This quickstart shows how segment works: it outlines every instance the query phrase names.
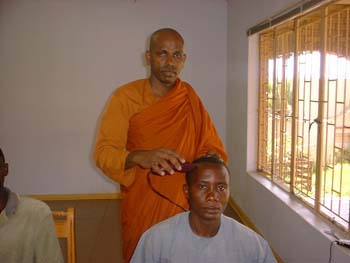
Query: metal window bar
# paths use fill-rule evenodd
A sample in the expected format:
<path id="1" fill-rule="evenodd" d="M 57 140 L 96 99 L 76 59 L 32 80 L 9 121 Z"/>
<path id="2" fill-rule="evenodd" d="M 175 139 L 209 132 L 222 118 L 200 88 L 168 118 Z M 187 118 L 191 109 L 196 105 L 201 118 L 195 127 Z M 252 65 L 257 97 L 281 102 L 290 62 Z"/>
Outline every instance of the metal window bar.
<path id="1" fill-rule="evenodd" d="M 313 97 L 314 90 L 319 90 L 318 79 L 314 79 L 314 70 L 319 72 L 319 67 L 314 62 L 315 51 L 319 50 L 319 40 L 313 36 L 318 34 L 319 23 L 319 19 L 311 19 L 307 18 L 302 20 L 297 30 L 300 35 L 298 49 L 299 66 L 300 70 L 297 74 L 303 76 L 301 77 L 297 87 L 299 89 L 298 104 L 299 108 L 298 123 L 298 140 L 296 161 L 296 178 L 302 181 L 306 181 L 306 185 L 298 183 L 294 185 L 296 192 L 307 197 L 311 200 L 315 198 L 311 190 L 314 186 L 312 183 L 312 163 L 310 160 L 310 156 L 314 153 L 312 138 L 316 137 L 311 134 L 314 130 L 309 128 L 314 117 L 315 119 L 314 113 L 317 107 L 313 107 L 313 102 L 318 103 L 318 96 Z"/>
<path id="2" fill-rule="evenodd" d="M 269 62 L 273 57 L 273 37 L 272 33 L 260 37 L 260 80 L 261 86 L 259 94 L 259 142 L 258 169 L 269 175 L 273 174 L 272 173 L 271 160 L 271 156 L 265 152 L 271 152 L 271 150 L 268 143 L 271 129 L 269 123 L 269 112 L 272 112 L 268 104 L 272 105 L 272 97 L 270 93 L 272 90 L 272 83 L 270 83 L 269 74 L 270 67 L 273 66 Z"/>
<path id="3" fill-rule="evenodd" d="M 298 54 L 297 58 L 299 69 L 297 76 L 299 80 L 297 84 L 297 88 L 298 92 L 297 101 L 298 112 L 296 126 L 297 124 L 297 140 L 295 170 L 295 178 L 293 186 L 294 193 L 306 198 L 313 206 L 315 197 L 314 195 L 315 181 L 312 176 L 313 172 L 312 168 L 314 163 L 315 158 L 311 158 L 314 154 L 315 150 L 313 146 L 313 141 L 315 137 L 309 134 L 315 133 L 314 129 L 310 129 L 311 122 L 316 117 L 314 112 L 317 111 L 317 107 L 313 107 L 313 101 L 318 102 L 318 96 L 313 95 L 319 89 L 318 78 L 314 78 L 314 71 L 319 71 L 319 66 L 314 65 L 314 58 L 317 50 L 319 50 L 319 39 L 313 36 L 317 35 L 319 30 L 319 15 L 316 19 L 313 14 L 309 17 L 300 19 L 299 25 L 296 29 L 296 33 L 298 34 L 297 53 Z"/>
<path id="4" fill-rule="evenodd" d="M 325 160 L 323 194 L 321 200 L 320 212 L 343 225 L 347 225 L 348 230 L 350 221 L 349 208 L 349 193 L 345 192 L 350 190 L 345 188 L 346 182 L 350 181 L 350 174 L 344 172 L 345 160 L 345 153 L 349 152 L 350 144 L 346 142 L 350 137 L 346 132 L 346 122 L 350 122 L 350 116 L 346 116 L 347 107 L 346 102 L 350 87 L 346 85 L 350 76 L 350 71 L 348 66 L 349 56 L 349 8 L 335 10 L 328 16 L 327 47 L 327 52 L 328 58 L 332 63 L 328 63 L 327 88 L 327 102 L 325 126 L 326 131 L 325 142 Z M 334 67 L 338 68 L 335 77 L 333 73 Z M 343 76 L 339 73 L 343 70 Z"/>

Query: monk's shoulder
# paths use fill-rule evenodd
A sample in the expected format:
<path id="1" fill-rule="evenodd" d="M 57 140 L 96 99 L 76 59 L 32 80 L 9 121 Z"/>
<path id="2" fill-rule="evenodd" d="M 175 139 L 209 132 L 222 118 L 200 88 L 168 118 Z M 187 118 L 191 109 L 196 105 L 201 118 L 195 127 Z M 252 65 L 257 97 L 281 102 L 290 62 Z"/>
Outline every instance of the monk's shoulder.
<path id="1" fill-rule="evenodd" d="M 114 91 L 113 96 L 114 99 L 125 101 L 125 100 L 133 102 L 139 102 L 143 100 L 143 96 L 146 85 L 148 80 L 146 79 L 140 79 L 125 84 L 119 87 Z"/>
<path id="2" fill-rule="evenodd" d="M 192 90 L 193 92 L 194 90 L 193 88 L 192 85 L 185 81 L 182 81 L 182 85 L 188 89 Z"/>
<path id="3" fill-rule="evenodd" d="M 119 87 L 115 90 L 114 95 L 117 96 L 133 97 L 142 96 L 144 89 L 146 85 L 147 79 L 139 79 L 125 84 Z"/>
<path id="4" fill-rule="evenodd" d="M 185 81 L 182 81 L 182 84 L 186 89 L 192 100 L 193 99 L 199 99 L 199 97 L 196 92 L 194 88 L 193 89 L 192 85 Z"/>

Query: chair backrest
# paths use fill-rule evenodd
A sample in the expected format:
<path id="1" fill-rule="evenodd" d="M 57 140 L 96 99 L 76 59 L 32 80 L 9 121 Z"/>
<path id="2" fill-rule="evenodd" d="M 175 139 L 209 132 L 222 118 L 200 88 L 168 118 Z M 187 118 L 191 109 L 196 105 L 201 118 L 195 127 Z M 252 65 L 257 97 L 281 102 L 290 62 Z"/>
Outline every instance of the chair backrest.
<path id="1" fill-rule="evenodd" d="M 74 217 L 74 208 L 68 208 L 67 211 L 53 211 L 52 214 L 53 214 L 56 231 L 58 238 L 62 238 L 66 239 L 67 243 L 67 263 L 75 263 L 75 238 Z"/>

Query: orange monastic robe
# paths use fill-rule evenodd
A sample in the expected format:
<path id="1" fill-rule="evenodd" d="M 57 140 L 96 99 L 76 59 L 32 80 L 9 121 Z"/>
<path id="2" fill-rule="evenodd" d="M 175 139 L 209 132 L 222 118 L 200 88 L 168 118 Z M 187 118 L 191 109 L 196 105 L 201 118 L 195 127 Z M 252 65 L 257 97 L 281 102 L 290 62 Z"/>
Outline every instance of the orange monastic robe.
<path id="1" fill-rule="evenodd" d="M 143 232 L 153 225 L 181 211 L 180 209 L 151 190 L 147 182 L 146 176 L 149 170 L 137 167 L 124 171 L 126 157 L 129 152 L 140 150 L 149 150 L 162 147 L 172 149 L 183 155 L 187 161 L 191 161 L 210 151 L 219 153 L 223 159 L 227 161 L 227 156 L 220 139 L 208 114 L 199 98 L 189 84 L 178 80 L 176 86 L 158 101 L 153 95 L 149 80 L 145 79 L 129 83 L 116 90 L 109 102 L 103 114 L 95 148 L 95 159 L 98 167 L 108 176 L 121 184 L 122 198 L 122 218 L 123 254 L 124 262 L 129 262 L 138 241 Z M 151 175 L 152 185 L 161 193 L 183 207 L 189 207 L 181 188 L 185 182 L 184 175 L 178 172 L 173 175 L 163 177 Z"/>

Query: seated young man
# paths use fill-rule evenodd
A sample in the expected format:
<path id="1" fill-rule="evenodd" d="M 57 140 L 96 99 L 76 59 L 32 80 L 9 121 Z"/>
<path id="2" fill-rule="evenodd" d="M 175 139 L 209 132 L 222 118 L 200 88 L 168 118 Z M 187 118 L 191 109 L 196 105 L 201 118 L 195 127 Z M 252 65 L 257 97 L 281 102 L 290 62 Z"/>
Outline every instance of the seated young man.
<path id="1" fill-rule="evenodd" d="M 50 209 L 46 204 L 41 201 L 29 198 L 21 197 L 4 187 L 4 180 L 8 173 L 8 165 L 5 161 L 4 155 L 0 148 L 0 263 L 63 263 L 62 252 L 55 231 L 52 214 Z"/>
<path id="2" fill-rule="evenodd" d="M 257 262 L 262 263 L 274 263 L 276 261 L 267 242 L 260 236 L 254 232 L 233 219 L 222 214 L 229 200 L 229 171 L 224 162 L 214 156 L 205 156 L 193 162 L 194 166 L 191 171 L 186 173 L 186 183 L 183 190 L 189 202 L 190 207 L 190 211 L 178 214 L 154 226 L 144 233 L 139 241 L 131 261 L 136 263 L 169 262 L 194 263 L 192 262 L 249 263 Z"/>

